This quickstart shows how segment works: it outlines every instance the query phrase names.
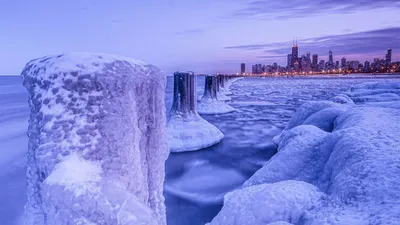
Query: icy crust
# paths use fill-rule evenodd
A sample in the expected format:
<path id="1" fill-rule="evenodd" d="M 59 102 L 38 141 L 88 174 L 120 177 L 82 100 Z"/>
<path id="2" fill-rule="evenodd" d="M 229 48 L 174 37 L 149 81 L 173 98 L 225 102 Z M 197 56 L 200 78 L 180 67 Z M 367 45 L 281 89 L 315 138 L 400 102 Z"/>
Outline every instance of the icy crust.
<path id="1" fill-rule="evenodd" d="M 193 151 L 209 147 L 220 142 L 224 136 L 222 132 L 216 127 L 210 123 L 205 120 L 196 113 L 191 113 L 189 116 L 173 115 L 169 118 L 167 126 L 169 144 L 171 152 L 178 152 Z"/>
<path id="2" fill-rule="evenodd" d="M 197 105 L 197 109 L 198 113 L 203 114 L 223 114 L 232 112 L 236 111 L 235 109 L 226 103 L 218 100 L 206 99 L 203 98 Z"/>
<path id="3" fill-rule="evenodd" d="M 164 76 L 158 68 L 149 64 L 123 57 L 88 53 L 72 53 L 40 58 L 29 62 L 22 72 L 23 82 L 29 93 L 30 115 L 28 133 L 29 140 L 27 173 L 28 185 L 27 191 L 28 201 L 25 208 L 25 224 L 47 224 L 51 225 L 74 224 L 166 224 L 164 199 L 163 195 L 164 165 L 168 151 L 166 143 L 164 93 L 166 81 Z"/>
<path id="4" fill-rule="evenodd" d="M 335 225 L 398 224 L 400 217 L 400 140 L 398 133 L 400 126 L 400 101 L 393 101 L 393 96 L 381 94 L 388 93 L 394 93 L 399 90 L 400 82 L 378 84 L 374 83 L 359 85 L 344 94 L 351 99 L 355 95 L 360 98 L 364 92 L 369 97 L 371 92 L 379 93 L 380 98 L 369 98 L 367 103 L 358 102 L 356 106 L 352 101 L 344 101 L 340 104 L 329 102 L 315 102 L 307 103 L 299 108 L 282 134 L 274 140 L 279 143 L 279 152 L 247 181 L 242 188 L 226 195 L 223 208 L 211 223 L 212 225 L 233 224 L 259 224 L 282 223 L 312 225 Z M 302 198 L 291 198 L 294 194 Z M 342 99 L 348 99 L 342 95 Z M 280 192 L 275 190 L 279 187 Z"/>

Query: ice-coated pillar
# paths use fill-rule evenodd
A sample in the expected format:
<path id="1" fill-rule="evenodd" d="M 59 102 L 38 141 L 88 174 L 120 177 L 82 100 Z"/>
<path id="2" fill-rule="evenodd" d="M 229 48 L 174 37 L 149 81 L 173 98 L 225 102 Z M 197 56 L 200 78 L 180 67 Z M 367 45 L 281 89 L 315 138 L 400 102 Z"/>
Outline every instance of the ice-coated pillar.
<path id="1" fill-rule="evenodd" d="M 196 91 L 196 78 L 193 72 L 175 72 L 174 75 L 174 90 L 173 103 L 170 112 L 171 115 L 176 114 L 186 117 L 191 114 L 196 113 L 196 101 L 195 97 Z"/>
<path id="2" fill-rule="evenodd" d="M 179 152 L 199 150 L 213 145 L 219 142 L 223 137 L 222 132 L 216 127 L 205 120 L 197 113 L 196 82 L 196 78 L 193 72 L 176 72 L 174 75 L 174 97 L 172 106 L 170 111 L 167 125 L 169 146 L 171 152 Z"/>
<path id="3" fill-rule="evenodd" d="M 29 138 L 27 174 L 28 184 L 27 193 L 28 201 L 25 208 L 25 224 L 30 225 L 44 224 L 49 225 L 73 225 L 146 224 L 165 225 L 166 221 L 163 188 L 165 172 L 164 166 L 168 151 L 166 139 L 164 93 L 166 78 L 156 66 L 124 57 L 100 54 L 80 53 L 71 53 L 35 59 L 28 63 L 22 73 L 23 83 L 29 93 L 30 115 L 28 133 Z"/>
<path id="4" fill-rule="evenodd" d="M 218 81 L 217 88 L 217 93 L 218 99 L 222 101 L 231 100 L 231 98 L 227 96 L 225 96 L 231 94 L 225 84 L 225 75 L 217 75 L 217 83 Z"/>
<path id="5" fill-rule="evenodd" d="M 205 82 L 204 93 L 202 99 L 206 99 L 217 100 L 217 77 L 215 76 L 210 75 L 206 75 L 205 78 Z"/>
<path id="6" fill-rule="evenodd" d="M 225 86 L 225 75 L 218 75 L 218 82 L 220 87 L 224 88 Z"/>

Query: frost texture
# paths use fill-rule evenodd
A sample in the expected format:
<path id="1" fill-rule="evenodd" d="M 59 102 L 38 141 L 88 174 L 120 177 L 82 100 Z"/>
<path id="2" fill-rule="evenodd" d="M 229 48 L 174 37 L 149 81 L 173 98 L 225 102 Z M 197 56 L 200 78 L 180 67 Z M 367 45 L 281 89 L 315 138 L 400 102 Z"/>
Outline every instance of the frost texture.
<path id="1" fill-rule="evenodd" d="M 224 136 L 222 132 L 216 127 L 202 118 L 197 112 L 196 105 L 197 102 L 195 86 L 196 88 L 196 78 L 194 74 L 190 72 L 176 72 L 174 76 L 174 98 L 167 125 L 169 145 L 172 152 L 195 151 L 217 144 Z"/>
<path id="2" fill-rule="evenodd" d="M 198 113 L 203 114 L 220 114 L 229 113 L 235 111 L 235 109 L 226 103 L 222 101 L 220 101 L 217 97 L 217 86 L 218 84 L 217 79 L 219 79 L 215 76 L 205 76 L 205 83 L 204 94 L 197 106 L 197 109 Z"/>
<path id="3" fill-rule="evenodd" d="M 28 133 L 29 140 L 27 176 L 28 180 L 28 201 L 25 212 L 25 224 L 46 224 L 51 225 L 74 224 L 86 225 L 93 224 L 166 224 L 164 199 L 163 195 L 164 165 L 168 151 L 166 143 L 164 93 L 166 81 L 160 70 L 154 66 L 127 58 L 109 55 L 85 53 L 72 53 L 36 59 L 28 63 L 22 73 L 24 84 L 30 94 L 29 103 L 31 110 Z"/>
<path id="4" fill-rule="evenodd" d="M 394 95 L 400 90 L 400 82 L 390 83 L 368 83 L 355 86 L 349 91 L 339 96 L 344 101 L 339 104 L 327 101 L 306 103 L 299 108 L 281 135 L 274 140 L 279 143 L 279 152 L 248 180 L 241 189 L 225 195 L 223 210 L 212 220 L 211 225 L 233 224 L 274 224 L 335 225 L 397 224 L 400 219 L 400 140 L 398 133 L 400 126 L 400 103 Z M 363 98 L 367 101 L 357 101 Z"/>

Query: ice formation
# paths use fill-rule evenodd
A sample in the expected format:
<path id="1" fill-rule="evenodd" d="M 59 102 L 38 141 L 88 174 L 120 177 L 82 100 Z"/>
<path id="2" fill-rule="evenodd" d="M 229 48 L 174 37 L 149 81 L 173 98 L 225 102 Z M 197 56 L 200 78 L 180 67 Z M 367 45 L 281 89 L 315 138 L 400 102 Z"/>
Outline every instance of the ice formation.
<path id="1" fill-rule="evenodd" d="M 27 196 L 28 200 L 25 209 L 25 224 L 45 224 L 52 225 L 75 224 L 83 225 L 96 224 L 166 224 L 166 219 L 163 192 L 163 186 L 165 171 L 164 165 L 168 152 L 166 139 L 165 120 L 164 92 L 166 81 L 165 77 L 159 69 L 152 65 L 124 57 L 100 54 L 82 53 L 70 53 L 40 58 L 29 62 L 22 72 L 23 82 L 29 93 L 29 103 L 31 111 L 28 132 L 29 141 L 27 174 L 28 182 Z"/>
<path id="2" fill-rule="evenodd" d="M 400 81 L 390 83 L 369 83 L 357 85 L 350 90 L 333 99 L 335 102 L 326 101 L 306 103 L 299 108 L 281 135 L 274 140 L 279 143 L 278 153 L 250 178 L 241 189 L 229 193 L 225 196 L 223 210 L 212 220 L 211 225 L 280 224 L 328 225 L 400 224 L 400 138 L 398 134 L 400 127 L 400 101 L 396 101 L 400 92 Z"/>
<path id="3" fill-rule="evenodd" d="M 226 103 L 222 101 L 220 101 L 217 97 L 217 85 L 218 85 L 216 76 L 208 75 L 206 76 L 205 77 L 205 85 L 204 92 L 203 96 L 197 106 L 197 109 L 198 113 L 203 114 L 222 114 L 231 112 L 235 111 L 235 109 Z"/>
<path id="4" fill-rule="evenodd" d="M 218 100 L 223 101 L 227 101 L 232 99 L 228 96 L 227 95 L 231 94 L 228 87 L 230 86 L 226 85 L 228 86 L 225 86 L 225 83 L 227 83 L 227 76 L 223 75 L 218 75 L 217 78 L 217 96 Z"/>
<path id="5" fill-rule="evenodd" d="M 224 136 L 222 132 L 216 127 L 202 118 L 197 112 L 196 102 L 196 76 L 191 72 L 176 72 L 174 75 L 174 95 L 172 107 L 170 111 L 167 126 L 170 149 L 173 152 L 193 151 L 202 149 L 213 145 L 221 141 Z"/>

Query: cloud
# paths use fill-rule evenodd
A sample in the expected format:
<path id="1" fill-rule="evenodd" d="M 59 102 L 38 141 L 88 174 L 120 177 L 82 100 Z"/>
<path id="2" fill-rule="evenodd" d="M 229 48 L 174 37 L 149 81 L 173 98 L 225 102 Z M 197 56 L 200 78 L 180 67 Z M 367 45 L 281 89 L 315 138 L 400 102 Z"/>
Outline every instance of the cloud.
<path id="1" fill-rule="evenodd" d="M 254 0 L 248 3 L 247 3 L 245 7 L 236 11 L 231 15 L 234 17 L 241 17 L 276 18 L 280 19 L 297 18 L 311 15 L 327 13 L 351 13 L 357 11 L 384 8 L 396 8 L 400 9 L 400 0 L 292 0 L 288 1 L 278 0 Z"/>
<path id="2" fill-rule="evenodd" d="M 182 35 L 197 34 L 204 33 L 205 30 L 200 28 L 195 28 L 197 29 L 191 29 L 182 31 L 176 32 L 174 34 L 178 35 Z"/>
<path id="3" fill-rule="evenodd" d="M 299 48 L 299 55 L 304 54 L 309 51 L 313 54 L 315 53 L 323 56 L 328 54 L 328 50 L 332 50 L 337 55 L 369 54 L 375 54 L 384 55 L 387 48 L 392 48 L 394 52 L 400 52 L 400 46 L 399 42 L 400 34 L 400 27 L 392 27 L 383 29 L 361 32 L 338 35 L 333 35 L 311 38 L 298 40 Z M 254 54 L 258 54 L 257 58 L 285 58 L 291 51 L 292 42 L 288 42 L 271 43 L 252 45 L 245 45 L 224 47 L 226 49 L 244 51 L 257 50 Z"/>

